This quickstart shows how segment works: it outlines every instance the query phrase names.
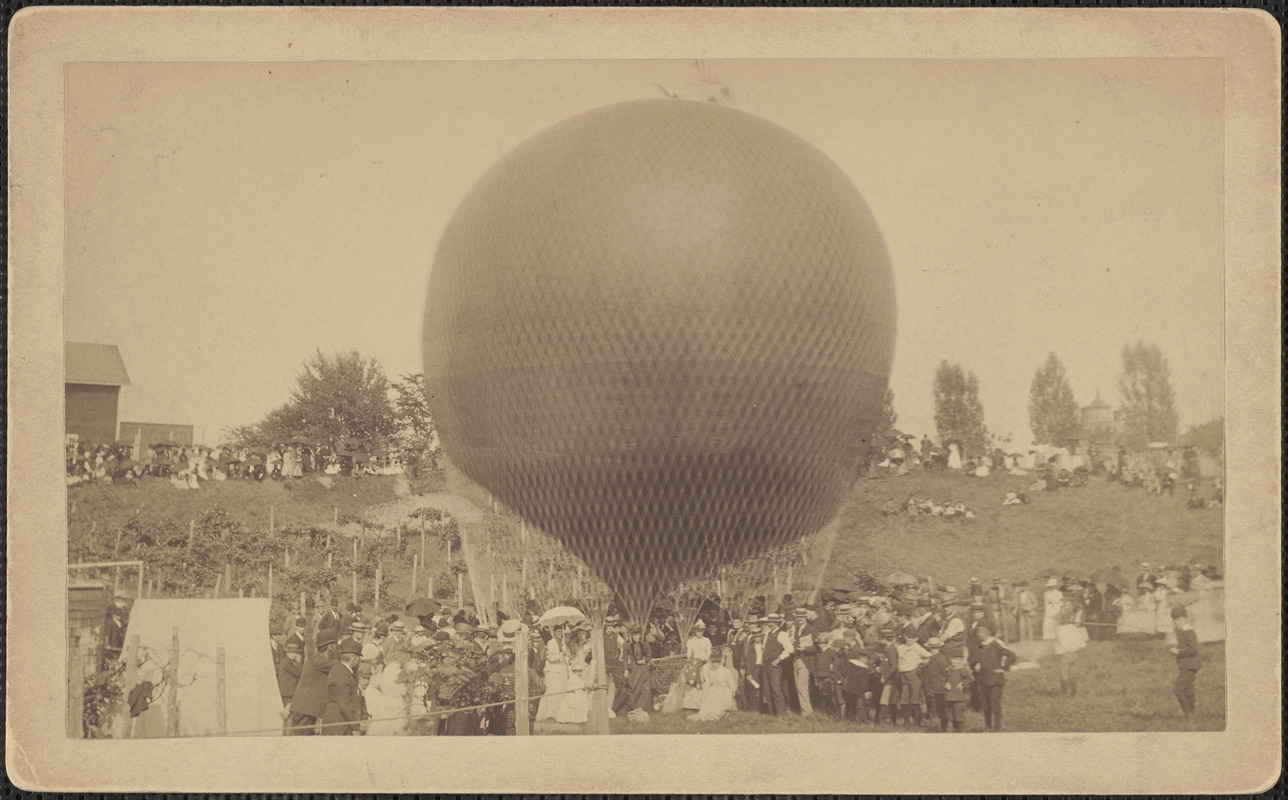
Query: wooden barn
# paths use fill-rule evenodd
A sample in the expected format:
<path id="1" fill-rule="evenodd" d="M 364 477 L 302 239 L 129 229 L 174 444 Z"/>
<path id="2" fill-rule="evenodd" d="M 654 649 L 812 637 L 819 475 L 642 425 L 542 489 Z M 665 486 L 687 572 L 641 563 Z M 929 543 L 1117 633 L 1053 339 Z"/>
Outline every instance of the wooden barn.
<path id="1" fill-rule="evenodd" d="M 131 385 L 118 346 L 75 342 L 65 342 L 65 391 L 66 433 L 78 435 L 81 439 L 96 442 L 111 442 L 117 440 L 119 393 L 121 388 Z"/>

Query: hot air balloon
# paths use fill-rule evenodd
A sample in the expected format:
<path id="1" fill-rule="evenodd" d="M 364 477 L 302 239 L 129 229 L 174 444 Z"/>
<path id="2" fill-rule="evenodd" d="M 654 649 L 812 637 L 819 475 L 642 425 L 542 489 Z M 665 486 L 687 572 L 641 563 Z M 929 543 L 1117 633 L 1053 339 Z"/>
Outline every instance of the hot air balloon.
<path id="1" fill-rule="evenodd" d="M 865 451 L 860 434 L 879 418 L 895 341 L 894 283 L 886 247 L 874 216 L 850 180 L 825 154 L 791 132 L 754 115 L 709 103 L 654 99 L 610 105 L 569 118 L 519 145 L 481 178 L 464 199 L 444 232 L 430 276 L 423 339 L 427 393 L 444 450 L 461 470 L 534 525 L 548 531 L 599 574 L 631 617 L 641 620 L 664 587 L 820 530 L 835 515 Z"/>

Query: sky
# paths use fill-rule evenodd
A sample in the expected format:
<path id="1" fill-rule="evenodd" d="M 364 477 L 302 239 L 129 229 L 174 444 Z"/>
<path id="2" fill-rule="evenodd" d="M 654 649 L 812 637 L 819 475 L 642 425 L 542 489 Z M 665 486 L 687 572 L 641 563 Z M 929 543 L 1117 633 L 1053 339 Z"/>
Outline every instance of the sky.
<path id="1" fill-rule="evenodd" d="M 889 247 L 896 282 L 898 333 L 891 379 L 900 430 L 934 435 L 933 374 L 944 359 L 977 374 L 987 427 L 1022 444 L 1031 440 L 1027 408 L 1030 382 L 1049 351 L 1060 355 L 1080 406 L 1099 396 L 1116 406 L 1122 347 L 1139 339 L 1158 344 L 1168 361 L 1182 429 L 1224 415 L 1223 186 L 1223 73 L 1219 59 L 863 60 L 568 61 L 69 64 L 67 68 L 65 338 L 119 345 L 132 382 L 121 394 L 120 420 L 193 424 L 199 441 L 215 445 L 224 429 L 255 422 L 286 400 L 306 359 L 351 349 L 378 359 L 390 377 L 421 371 L 421 330 L 430 269 L 444 226 L 475 181 L 514 146 L 558 121 L 601 105 L 670 94 L 701 100 L 727 86 L 727 105 L 774 121 L 816 146 L 843 168 L 873 210 Z"/>

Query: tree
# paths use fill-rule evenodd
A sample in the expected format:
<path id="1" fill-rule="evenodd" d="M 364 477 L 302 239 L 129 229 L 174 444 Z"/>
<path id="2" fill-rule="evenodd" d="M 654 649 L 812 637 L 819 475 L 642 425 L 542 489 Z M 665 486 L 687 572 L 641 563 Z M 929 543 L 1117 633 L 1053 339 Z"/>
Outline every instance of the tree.
<path id="1" fill-rule="evenodd" d="M 427 463 L 431 469 L 436 467 L 439 453 L 435 426 L 430 412 L 423 374 L 417 373 L 402 376 L 393 386 L 396 396 L 394 402 L 398 422 L 397 446 L 405 462 L 418 465 Z"/>
<path id="2" fill-rule="evenodd" d="M 879 433 L 884 434 L 895 427 L 898 417 L 894 407 L 895 395 L 892 388 L 888 387 L 884 396 L 884 400 L 881 415 Z"/>
<path id="3" fill-rule="evenodd" d="M 1223 416 L 1196 426 L 1191 426 L 1187 432 L 1181 437 L 1180 443 L 1189 446 L 1193 446 L 1214 456 L 1219 455 L 1223 452 L 1224 442 L 1224 430 L 1225 422 Z"/>
<path id="4" fill-rule="evenodd" d="M 1079 408 L 1067 379 L 1063 364 L 1055 353 L 1051 352 L 1042 366 L 1037 370 L 1031 383 L 1029 408 L 1030 426 L 1036 443 L 1061 446 L 1070 440 L 1076 438 L 1080 432 Z"/>
<path id="5" fill-rule="evenodd" d="M 941 441 L 946 443 L 951 439 L 959 440 L 965 450 L 971 453 L 982 453 L 987 449 L 988 431 L 984 424 L 984 411 L 978 397 L 978 382 L 975 374 L 965 372 L 960 365 L 949 363 L 945 360 L 940 362 L 934 379 L 935 423 Z"/>
<path id="6" fill-rule="evenodd" d="M 389 396 L 392 387 L 376 359 L 366 358 L 353 351 L 328 357 L 319 352 L 306 363 L 288 402 L 268 413 L 263 421 L 254 426 L 244 426 L 229 432 L 234 444 L 260 446 L 284 442 L 295 436 L 302 436 L 315 441 L 334 445 L 346 438 L 384 442 L 398 431 L 397 415 Z"/>
<path id="7" fill-rule="evenodd" d="M 1124 438 L 1129 446 L 1138 446 L 1157 441 L 1170 443 L 1175 441 L 1178 425 L 1174 391 L 1171 385 L 1167 361 L 1158 346 L 1139 341 L 1124 347 L 1122 352 L 1123 370 L 1119 380 L 1119 392 L 1122 399 Z"/>

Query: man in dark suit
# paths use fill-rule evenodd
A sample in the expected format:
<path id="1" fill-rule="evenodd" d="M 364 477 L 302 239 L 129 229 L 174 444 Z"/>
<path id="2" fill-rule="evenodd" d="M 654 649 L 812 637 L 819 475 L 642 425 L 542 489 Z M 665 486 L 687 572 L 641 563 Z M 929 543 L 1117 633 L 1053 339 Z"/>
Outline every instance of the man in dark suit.
<path id="1" fill-rule="evenodd" d="M 1174 691 L 1182 710 L 1187 728 L 1192 726 L 1196 707 L 1195 680 L 1200 664 L 1198 641 L 1188 617 L 1187 609 L 1183 606 L 1176 606 L 1170 612 L 1176 632 L 1177 645 L 1170 650 L 1176 657 L 1178 673 Z"/>
<path id="2" fill-rule="evenodd" d="M 316 733 L 316 725 L 326 709 L 328 673 L 337 662 L 338 648 L 334 633 L 328 629 L 318 633 L 315 647 L 310 646 L 289 709 L 290 735 L 312 735 Z"/>
<path id="3" fill-rule="evenodd" d="M 347 638 L 339 646 L 339 661 L 330 668 L 326 684 L 326 704 L 321 721 L 323 735 L 354 735 L 358 733 L 362 719 L 362 704 L 359 697 L 358 681 L 356 674 L 361 657 L 361 646 L 355 639 Z"/>
<path id="4" fill-rule="evenodd" d="M 341 617 L 336 608 L 335 598 L 331 598 L 328 602 L 328 606 L 322 613 L 316 626 L 319 637 L 323 631 L 327 631 L 333 634 L 338 641 L 341 629 Z M 348 630 L 346 626 L 343 630 Z"/>
<path id="5" fill-rule="evenodd" d="M 982 622 L 975 629 L 979 644 L 972 666 L 976 676 L 976 682 L 980 687 L 979 694 L 980 704 L 984 715 L 985 727 L 997 732 L 1002 731 L 1002 697 L 1005 680 L 1005 673 L 1016 660 L 1016 655 L 997 639 L 991 626 Z"/>

